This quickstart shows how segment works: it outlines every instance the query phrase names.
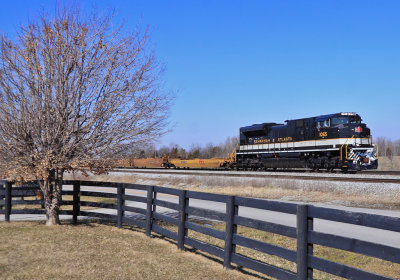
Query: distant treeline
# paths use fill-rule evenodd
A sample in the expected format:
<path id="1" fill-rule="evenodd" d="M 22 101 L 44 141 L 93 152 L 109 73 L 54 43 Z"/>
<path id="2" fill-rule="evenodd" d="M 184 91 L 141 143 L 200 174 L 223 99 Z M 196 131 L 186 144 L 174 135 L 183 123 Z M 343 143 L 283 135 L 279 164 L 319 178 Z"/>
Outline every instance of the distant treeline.
<path id="1" fill-rule="evenodd" d="M 400 156 L 400 139 L 396 140 L 392 140 L 388 138 L 384 137 L 378 137 L 376 140 L 378 147 L 378 155 L 381 156 L 386 156 L 390 158 L 394 156 Z"/>
<path id="2" fill-rule="evenodd" d="M 192 144 L 190 148 L 187 150 L 181 147 L 177 144 L 172 143 L 168 146 L 163 146 L 157 149 L 156 149 L 154 145 L 151 145 L 138 151 L 134 156 L 139 158 L 152 157 L 161 157 L 165 155 L 171 158 L 193 159 L 196 158 L 211 158 L 220 157 L 224 158 L 228 156 L 235 148 L 239 141 L 237 137 L 228 137 L 225 142 L 217 145 L 210 143 L 203 146 L 199 144 Z"/>

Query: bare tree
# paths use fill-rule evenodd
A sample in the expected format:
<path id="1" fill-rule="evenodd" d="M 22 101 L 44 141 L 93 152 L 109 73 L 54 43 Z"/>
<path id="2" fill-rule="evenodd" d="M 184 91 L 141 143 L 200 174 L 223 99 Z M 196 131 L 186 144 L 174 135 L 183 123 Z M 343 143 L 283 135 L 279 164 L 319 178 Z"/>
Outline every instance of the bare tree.
<path id="1" fill-rule="evenodd" d="M 168 94 L 163 92 L 160 82 L 161 69 L 148 45 L 149 38 L 147 30 L 142 33 L 139 29 L 132 33 L 123 32 L 123 26 L 116 27 L 111 24 L 112 15 L 84 17 L 75 8 L 65 8 L 57 11 L 53 17 L 42 13 L 35 22 L 20 28 L 17 38 L 12 40 L 2 34 L 0 40 L 0 158 L 10 176 L 18 174 L 26 178 L 35 178 L 39 180 L 41 189 L 44 195 L 47 221 L 48 225 L 60 223 L 58 216 L 61 198 L 60 188 L 64 171 L 79 168 L 83 166 L 104 167 L 110 159 L 118 155 L 128 147 L 156 138 L 165 132 L 166 120 L 171 100 Z"/>
<path id="2" fill-rule="evenodd" d="M 377 143 L 379 154 L 379 156 L 385 156 L 386 149 L 387 145 L 387 139 L 384 137 L 378 137 L 377 139 Z"/>

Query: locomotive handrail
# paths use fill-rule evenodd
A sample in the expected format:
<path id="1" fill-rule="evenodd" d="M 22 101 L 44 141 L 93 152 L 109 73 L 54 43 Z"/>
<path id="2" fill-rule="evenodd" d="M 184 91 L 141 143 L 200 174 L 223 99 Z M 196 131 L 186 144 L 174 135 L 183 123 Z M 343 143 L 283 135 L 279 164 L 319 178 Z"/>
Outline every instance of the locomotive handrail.
<path id="1" fill-rule="evenodd" d="M 376 158 L 379 159 L 379 150 L 378 145 L 374 140 L 372 136 L 371 135 L 371 139 L 376 147 Z"/>
<path id="2" fill-rule="evenodd" d="M 350 145 L 350 141 L 348 144 L 347 142 L 346 149 L 346 158 L 345 158 L 347 161 L 348 157 L 348 148 L 347 150 L 349 143 Z M 350 140 L 354 138 L 355 136 L 354 134 L 350 139 Z"/>
<path id="3" fill-rule="evenodd" d="M 340 159 L 343 160 L 343 154 L 342 149 L 345 144 L 346 145 L 346 158 L 347 161 L 347 151 L 348 143 L 347 146 L 346 143 L 354 137 L 354 134 L 353 136 L 346 139 L 346 140 L 342 145 L 340 149 Z"/>

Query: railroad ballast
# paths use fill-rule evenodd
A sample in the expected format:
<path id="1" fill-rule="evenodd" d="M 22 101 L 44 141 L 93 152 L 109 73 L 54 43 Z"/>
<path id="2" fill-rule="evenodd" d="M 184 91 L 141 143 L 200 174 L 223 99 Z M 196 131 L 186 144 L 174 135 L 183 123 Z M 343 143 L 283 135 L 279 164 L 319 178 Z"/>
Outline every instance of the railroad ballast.
<path id="1" fill-rule="evenodd" d="M 359 115 L 355 113 L 336 113 L 312 117 L 285 121 L 285 124 L 271 123 L 256 124 L 240 128 L 240 145 L 236 152 L 236 169 L 246 169 L 290 168 L 325 169 L 329 170 L 340 169 L 344 171 L 351 170 L 357 171 L 367 169 L 377 169 L 378 161 L 370 131 Z"/>

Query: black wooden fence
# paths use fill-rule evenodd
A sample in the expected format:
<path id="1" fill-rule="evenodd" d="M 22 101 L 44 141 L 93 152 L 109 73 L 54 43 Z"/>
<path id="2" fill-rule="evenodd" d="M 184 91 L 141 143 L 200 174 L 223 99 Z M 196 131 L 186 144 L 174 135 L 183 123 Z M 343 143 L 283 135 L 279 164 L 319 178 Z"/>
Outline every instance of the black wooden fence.
<path id="1" fill-rule="evenodd" d="M 115 220 L 118 227 L 127 224 L 143 228 L 148 236 L 155 232 L 177 241 L 178 248 L 183 250 L 186 245 L 221 258 L 225 268 L 230 268 L 233 263 L 279 279 L 312 279 L 314 269 L 345 278 L 356 279 L 393 279 L 318 257 L 313 255 L 313 245 L 316 244 L 369 256 L 400 264 L 400 248 L 315 231 L 313 227 L 313 219 L 321 219 L 396 232 L 400 232 L 400 218 L 330 209 L 316 206 L 206 193 L 143 185 L 84 181 L 64 181 L 62 194 L 72 196 L 72 200 L 63 200 L 62 205 L 72 205 L 72 210 L 63 210 L 59 214 L 70 215 L 76 224 L 78 216 L 94 217 Z M 11 214 L 45 214 L 44 209 L 12 209 L 15 204 L 43 204 L 42 200 L 29 200 L 20 198 L 35 196 L 38 189 L 37 185 L 17 187 L 6 181 L 0 181 L 0 213 L 5 214 L 5 220 L 9 221 Z M 237 233 L 237 226 L 242 226 L 297 239 L 297 249 L 293 250 L 246 237 Z M 296 216 L 297 223 L 295 227 L 240 216 L 239 211 L 241 207 L 281 212 Z M 287 270 L 248 257 L 236 252 L 236 246 L 241 246 L 285 259 L 296 264 L 297 272 Z M 188 229 L 224 241 L 224 248 L 216 246 L 188 236 Z M 225 232 L 193 222 L 189 217 L 201 217 L 225 223 Z M 202 200 L 211 203 L 216 202 L 225 204 L 225 212 L 191 206 L 192 200 Z M 114 198 L 117 203 L 105 203 L 85 201 L 84 197 Z M 176 232 L 164 227 L 155 221 L 162 221 L 177 226 Z M 157 206 L 172 210 L 177 215 L 171 216 L 158 210 Z M 161 199 L 159 193 L 176 198 L 177 203 Z M 96 206 L 97 210 L 82 210 L 81 206 Z M 114 213 L 101 213 L 100 209 L 114 209 Z M 132 207 L 132 202 L 140 203 L 142 207 Z M 95 187 L 88 191 L 86 187 Z"/>

